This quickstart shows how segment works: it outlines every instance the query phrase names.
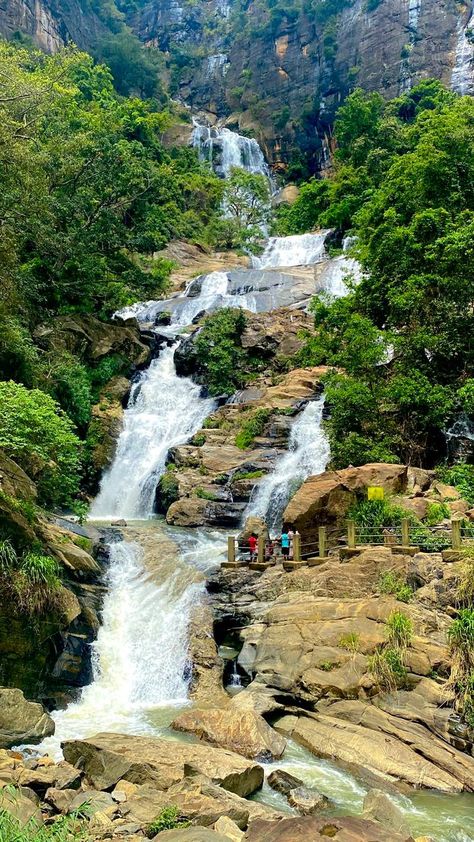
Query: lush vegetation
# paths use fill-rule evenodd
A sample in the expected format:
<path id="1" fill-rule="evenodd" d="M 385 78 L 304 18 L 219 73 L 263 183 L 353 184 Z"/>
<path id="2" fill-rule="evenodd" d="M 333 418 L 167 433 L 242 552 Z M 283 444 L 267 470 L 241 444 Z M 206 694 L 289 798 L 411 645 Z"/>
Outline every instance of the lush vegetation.
<path id="1" fill-rule="evenodd" d="M 97 360 L 59 336 L 64 316 L 106 319 L 120 306 L 164 293 L 172 263 L 154 255 L 173 237 L 207 240 L 222 199 L 222 182 L 199 163 L 193 149 L 164 149 L 161 135 L 176 119 L 157 97 L 151 100 L 119 96 L 109 69 L 71 47 L 49 57 L 26 46 L 0 43 L 0 73 L 4 81 L 0 107 L 0 216 L 2 231 L 0 253 L 0 446 L 38 482 L 39 502 L 44 505 L 69 505 L 79 489 L 81 477 L 93 476 L 86 463 L 91 447 L 82 448 L 79 439 L 87 439 L 92 407 L 110 378 L 129 371 L 130 359 L 114 351 Z M 126 40 L 122 18 L 118 15 L 116 35 Z M 99 3 L 95 11 L 106 15 L 106 5 Z M 141 84 L 138 93 L 148 93 Z"/>
<path id="2" fill-rule="evenodd" d="M 162 809 L 157 818 L 147 827 L 147 837 L 152 838 L 162 831 L 189 827 L 191 823 L 181 818 L 178 808 L 174 806 L 170 806 Z"/>
<path id="3" fill-rule="evenodd" d="M 470 607 L 461 610 L 448 631 L 448 636 L 452 660 L 452 665 L 450 682 L 456 693 L 458 708 L 468 723 L 474 728 L 474 609 Z"/>
<path id="4" fill-rule="evenodd" d="M 405 686 L 407 678 L 406 657 L 406 651 L 409 647 L 413 638 L 414 628 L 411 619 L 401 611 L 394 611 L 389 615 L 386 625 L 386 642 L 382 645 L 377 647 L 376 651 L 368 658 L 368 668 L 381 688 L 392 690 Z"/>
<path id="5" fill-rule="evenodd" d="M 47 825 L 40 825 L 32 819 L 24 826 L 6 810 L 0 810 L 0 842 L 85 842 L 89 837 L 86 823 L 73 816 L 62 816 Z M 15 791 L 8 787 L 4 790 L 14 802 L 15 796 Z"/>
<path id="6" fill-rule="evenodd" d="M 357 253 L 367 274 L 347 298 L 332 303 L 316 301 L 313 306 L 316 330 L 299 358 L 303 363 L 326 363 L 344 368 L 345 374 L 331 374 L 327 384 L 327 397 L 333 411 L 329 428 L 335 466 L 399 459 L 417 464 L 434 464 L 445 451 L 441 432 L 458 411 L 472 412 L 472 384 L 474 346 L 467 338 L 473 335 L 473 301 L 474 161 L 471 153 L 474 140 L 474 103 L 470 97 L 459 97 L 445 90 L 438 82 L 428 80 L 396 100 L 385 102 L 379 94 L 353 93 L 339 111 L 335 129 L 338 144 L 333 177 L 306 183 L 296 204 L 281 211 L 280 228 L 287 233 L 307 230 L 315 226 L 334 227 L 340 236 L 349 231 L 357 236 Z"/>
<path id="7" fill-rule="evenodd" d="M 264 431 L 266 425 L 270 417 L 271 413 L 271 409 L 260 408 L 251 413 L 243 422 L 235 438 L 235 443 L 238 448 L 244 450 L 251 447 L 256 437 L 260 436 Z"/>
<path id="8" fill-rule="evenodd" d="M 384 544 L 385 533 L 392 534 L 392 539 L 396 542 L 401 542 L 401 524 L 404 519 L 409 521 L 410 539 L 411 544 L 427 552 L 436 552 L 450 546 L 450 532 L 436 534 L 429 529 L 429 525 L 423 522 L 411 512 L 406 510 L 402 506 L 388 499 L 384 500 L 359 500 L 348 510 L 348 517 L 355 521 L 358 543 Z"/>
<path id="9" fill-rule="evenodd" d="M 40 549 L 36 550 L 26 550 L 20 556 L 10 541 L 7 539 L 0 542 L 0 591 L 4 597 L 10 598 L 20 611 L 30 615 L 39 614 L 47 610 L 54 609 L 57 604 L 61 585 L 59 565 L 54 559 L 43 554 Z"/>

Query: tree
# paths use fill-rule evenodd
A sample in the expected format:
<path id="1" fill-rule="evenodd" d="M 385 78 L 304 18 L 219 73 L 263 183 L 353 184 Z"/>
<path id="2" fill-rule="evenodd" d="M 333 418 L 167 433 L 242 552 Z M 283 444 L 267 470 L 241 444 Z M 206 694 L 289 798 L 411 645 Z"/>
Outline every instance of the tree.
<path id="1" fill-rule="evenodd" d="M 265 228 L 269 221 L 271 211 L 269 182 L 265 176 L 252 173 L 240 168 L 233 167 L 230 176 L 225 183 L 223 195 L 223 206 L 225 214 L 231 222 L 235 232 L 234 237 L 235 245 L 249 245 L 260 239 Z"/>

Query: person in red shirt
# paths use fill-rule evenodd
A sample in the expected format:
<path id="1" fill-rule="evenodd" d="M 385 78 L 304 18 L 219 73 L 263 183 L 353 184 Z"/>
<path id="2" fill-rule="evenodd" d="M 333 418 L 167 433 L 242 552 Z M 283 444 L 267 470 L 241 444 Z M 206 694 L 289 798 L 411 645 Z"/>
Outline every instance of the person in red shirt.
<path id="1" fill-rule="evenodd" d="M 255 557 L 256 552 L 257 548 L 257 537 L 253 532 L 249 537 L 248 541 L 250 554 L 250 561 L 252 561 Z"/>

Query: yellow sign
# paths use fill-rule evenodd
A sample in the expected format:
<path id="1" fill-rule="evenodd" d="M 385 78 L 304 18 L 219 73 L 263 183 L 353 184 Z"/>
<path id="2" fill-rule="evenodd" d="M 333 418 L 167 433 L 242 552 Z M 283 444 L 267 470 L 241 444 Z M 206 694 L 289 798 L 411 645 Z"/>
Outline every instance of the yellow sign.
<path id="1" fill-rule="evenodd" d="M 368 487 L 368 500 L 384 500 L 384 488 L 382 487 L 372 486 L 374 487 Z"/>

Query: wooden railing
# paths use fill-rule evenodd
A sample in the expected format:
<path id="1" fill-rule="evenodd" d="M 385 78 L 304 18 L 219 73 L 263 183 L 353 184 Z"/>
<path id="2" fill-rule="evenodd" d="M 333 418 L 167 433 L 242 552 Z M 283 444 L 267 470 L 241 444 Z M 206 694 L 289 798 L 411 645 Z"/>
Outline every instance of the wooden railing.
<path id="1" fill-rule="evenodd" d="M 261 535 L 257 540 L 255 552 L 251 553 L 248 543 L 240 541 L 234 536 L 228 536 L 226 567 L 237 567 L 250 564 L 251 568 L 262 569 L 278 560 L 282 560 L 284 565 L 290 568 L 306 563 L 310 565 L 323 563 L 331 550 L 339 549 L 341 558 L 346 558 L 359 553 L 362 547 L 373 546 L 388 546 L 396 553 L 415 554 L 431 533 L 439 549 L 450 549 L 458 552 L 465 544 L 470 543 L 474 546 L 474 524 L 469 526 L 463 518 L 452 518 L 449 528 L 413 525 L 408 518 L 403 518 L 399 524 L 383 525 L 376 527 L 363 527 L 351 519 L 347 521 L 345 530 L 330 530 L 325 526 L 318 526 L 315 540 L 302 542 L 301 535 L 297 532 L 293 535 L 290 556 L 283 556 L 279 540 L 268 542 Z"/>

